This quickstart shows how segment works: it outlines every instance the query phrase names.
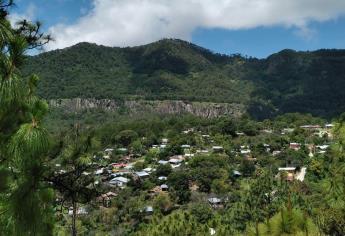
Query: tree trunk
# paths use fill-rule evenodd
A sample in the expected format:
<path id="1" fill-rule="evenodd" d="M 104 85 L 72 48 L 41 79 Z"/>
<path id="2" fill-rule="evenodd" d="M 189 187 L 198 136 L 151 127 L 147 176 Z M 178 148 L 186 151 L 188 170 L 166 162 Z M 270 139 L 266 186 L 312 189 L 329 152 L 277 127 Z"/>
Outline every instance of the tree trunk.
<path id="1" fill-rule="evenodd" d="M 72 236 L 77 236 L 76 222 L 77 214 L 77 204 L 74 200 L 72 204 L 73 205 L 73 209 L 72 222 Z"/>
<path id="2" fill-rule="evenodd" d="M 281 222 L 282 232 L 284 232 L 285 234 L 286 230 L 285 219 L 284 215 L 283 208 L 281 208 L 281 213 L 280 211 L 281 215 Z"/>
<path id="3" fill-rule="evenodd" d="M 269 219 L 270 220 L 269 216 L 268 215 L 266 218 L 267 232 L 270 233 L 271 231 L 271 227 Z"/>
<path id="4" fill-rule="evenodd" d="M 255 226 L 256 236 L 259 236 L 259 230 L 258 226 L 259 224 L 257 220 L 255 223 Z"/>

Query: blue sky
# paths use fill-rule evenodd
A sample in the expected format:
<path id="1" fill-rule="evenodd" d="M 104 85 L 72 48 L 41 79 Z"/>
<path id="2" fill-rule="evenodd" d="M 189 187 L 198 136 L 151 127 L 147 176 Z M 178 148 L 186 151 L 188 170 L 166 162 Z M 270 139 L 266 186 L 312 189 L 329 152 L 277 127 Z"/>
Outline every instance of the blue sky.
<path id="1" fill-rule="evenodd" d="M 313 32 L 311 38 L 300 36 L 295 28 L 277 27 L 260 27 L 248 30 L 227 30 L 217 29 L 211 30 L 199 29 L 193 33 L 193 42 L 197 44 L 208 48 L 214 51 L 227 54 L 238 53 L 249 56 L 253 56 L 262 58 L 287 48 L 299 51 L 310 51 L 325 48 L 330 48 L 345 49 L 345 17 L 340 17 L 342 18 L 321 23 L 312 23 L 311 25 Z"/>
<path id="2" fill-rule="evenodd" d="M 149 43 L 162 38 L 181 38 L 192 42 L 216 52 L 228 54 L 237 53 L 262 58 L 286 48 L 298 50 L 315 50 L 321 48 L 345 48 L 345 3 L 341 0 L 256 0 L 255 5 L 252 0 L 220 0 L 216 1 L 206 0 L 200 0 L 197 4 L 190 0 L 160 0 L 65 0 L 16 0 L 17 6 L 12 9 L 15 19 L 23 17 L 33 20 L 38 19 L 44 23 L 44 29 L 52 33 L 56 41 L 46 48 L 50 50 L 70 46 L 78 42 L 85 41 L 111 46 L 133 46 Z M 323 2 L 328 2 L 327 6 Z"/>

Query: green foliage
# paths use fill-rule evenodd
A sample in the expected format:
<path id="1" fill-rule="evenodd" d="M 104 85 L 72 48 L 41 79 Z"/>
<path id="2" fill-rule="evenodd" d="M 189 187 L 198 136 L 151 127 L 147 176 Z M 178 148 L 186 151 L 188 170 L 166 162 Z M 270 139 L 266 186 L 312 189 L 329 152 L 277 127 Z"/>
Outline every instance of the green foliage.
<path id="1" fill-rule="evenodd" d="M 33 24 L 27 21 L 18 22 L 13 28 L 8 19 L 9 9 L 14 3 L 10 0 L 0 0 L 0 7 L 0 131 L 0 173 L 1 177 L 0 190 L 0 231 L 2 235 L 50 235 L 53 230 L 53 214 L 52 210 L 53 194 L 48 184 L 44 181 L 45 169 L 43 163 L 47 161 L 47 156 L 50 145 L 48 134 L 41 121 L 48 110 L 48 104 L 34 95 L 38 81 L 38 76 L 32 75 L 28 81 L 20 76 L 19 70 L 25 60 L 25 53 L 29 49 L 38 47 L 47 42 L 50 38 L 41 33 L 39 23 Z"/>
<path id="2" fill-rule="evenodd" d="M 189 174 L 184 171 L 176 171 L 169 175 L 168 180 L 169 185 L 172 189 L 172 197 L 179 203 L 185 203 L 189 201 L 191 193 L 190 194 L 189 186 L 189 182 L 190 178 Z"/>
<path id="3" fill-rule="evenodd" d="M 138 138 L 138 134 L 135 131 L 131 130 L 124 130 L 117 134 L 116 133 L 115 139 L 114 137 L 115 142 L 120 144 L 121 145 L 125 147 L 127 147 L 134 141 Z"/>
<path id="4" fill-rule="evenodd" d="M 153 219 L 151 224 L 142 226 L 142 228 L 136 233 L 134 235 L 142 236 L 147 235 L 157 236 L 162 235 L 172 236 L 175 235 L 209 235 L 209 229 L 207 225 L 203 225 L 194 217 L 187 212 L 177 211 L 163 218 L 163 219 L 156 217 Z"/>
<path id="5" fill-rule="evenodd" d="M 172 169 L 171 165 L 159 165 L 156 169 L 156 175 L 159 176 L 169 176 L 172 171 Z"/>
<path id="6" fill-rule="evenodd" d="M 203 224 L 207 223 L 210 219 L 214 216 L 212 210 L 210 206 L 205 204 L 193 204 L 191 207 L 191 213 L 197 220 L 199 222 Z"/>
<path id="7" fill-rule="evenodd" d="M 318 235 L 317 227 L 313 223 L 310 218 L 305 218 L 304 213 L 297 209 L 294 209 L 290 216 L 286 209 L 283 209 L 281 212 L 275 215 L 270 219 L 268 223 L 262 223 L 258 225 L 259 233 L 260 234 L 256 234 L 253 226 L 247 229 L 247 235 L 270 235 L 274 236 L 287 235 Z"/>
<path id="8" fill-rule="evenodd" d="M 140 171 L 144 169 L 145 167 L 145 163 L 141 161 L 138 161 L 134 164 L 133 169 L 136 171 Z"/>
<path id="9" fill-rule="evenodd" d="M 36 71 L 43 80 L 38 93 L 45 98 L 52 99 L 81 97 L 86 98 L 97 98 L 163 100 L 167 99 L 174 100 L 203 101 L 238 103 L 246 105 L 248 112 L 255 118 L 262 119 L 289 112 L 298 112 L 309 113 L 325 117 L 333 117 L 343 112 L 345 107 L 339 102 L 343 94 L 344 81 L 343 70 L 344 62 L 344 50 L 321 50 L 313 52 L 296 52 L 292 50 L 285 50 L 272 55 L 265 59 L 260 59 L 247 58 L 237 55 L 228 56 L 216 54 L 195 45 L 180 40 L 166 39 L 148 45 L 131 48 L 110 48 L 93 44 L 81 43 L 69 48 L 41 54 L 27 59 L 27 64 L 23 70 L 23 74 L 29 74 Z"/>
<path id="10" fill-rule="evenodd" d="M 169 196 L 170 195 L 163 194 L 159 194 L 154 200 L 154 207 L 155 209 L 159 209 L 161 213 L 165 214 L 169 212 L 171 209 L 173 205 L 173 204 Z"/>

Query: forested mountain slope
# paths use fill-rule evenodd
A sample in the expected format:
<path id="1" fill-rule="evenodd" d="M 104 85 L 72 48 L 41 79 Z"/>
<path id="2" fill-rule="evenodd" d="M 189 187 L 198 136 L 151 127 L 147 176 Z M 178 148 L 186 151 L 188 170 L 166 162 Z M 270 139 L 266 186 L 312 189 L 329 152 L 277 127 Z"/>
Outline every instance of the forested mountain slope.
<path id="1" fill-rule="evenodd" d="M 128 48 L 114 48 L 85 43 L 81 43 L 69 48 L 49 52 L 28 58 L 26 65 L 22 70 L 24 75 L 34 71 L 41 77 L 39 93 L 42 97 L 49 99 L 68 98 L 102 98 L 128 100 L 132 99 L 200 101 L 222 103 L 237 103 L 245 105 L 253 116 L 257 118 L 263 118 L 286 112 L 306 112 L 326 117 L 331 117 L 345 111 L 345 50 L 321 50 L 313 52 L 298 52 L 291 50 L 284 50 L 265 59 L 246 58 L 239 55 L 226 55 L 214 54 L 208 50 L 187 42 L 179 40 L 162 40 L 157 42 L 143 46 Z"/>

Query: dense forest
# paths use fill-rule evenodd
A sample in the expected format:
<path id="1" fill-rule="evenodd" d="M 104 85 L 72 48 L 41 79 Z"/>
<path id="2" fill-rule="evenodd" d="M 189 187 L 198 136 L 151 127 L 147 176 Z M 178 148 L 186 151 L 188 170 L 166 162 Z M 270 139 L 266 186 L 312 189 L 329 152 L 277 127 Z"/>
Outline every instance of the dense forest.
<path id="1" fill-rule="evenodd" d="M 143 46 L 128 48 L 112 48 L 86 43 L 81 43 L 69 48 L 44 53 L 28 58 L 22 71 L 25 76 L 35 71 L 42 79 L 37 93 L 47 99 L 70 98 L 102 98 L 126 100 L 131 99 L 162 100 L 168 99 L 175 100 L 223 102 L 244 104 L 251 115 L 256 118 L 263 119 L 287 112 L 303 112 L 329 118 L 340 114 L 344 109 L 344 94 L 343 88 L 345 84 L 344 70 L 345 66 L 345 50 L 321 50 L 313 52 L 298 52 L 291 50 L 284 50 L 265 59 L 246 58 L 240 55 L 221 55 L 182 40 L 166 39 Z"/>

